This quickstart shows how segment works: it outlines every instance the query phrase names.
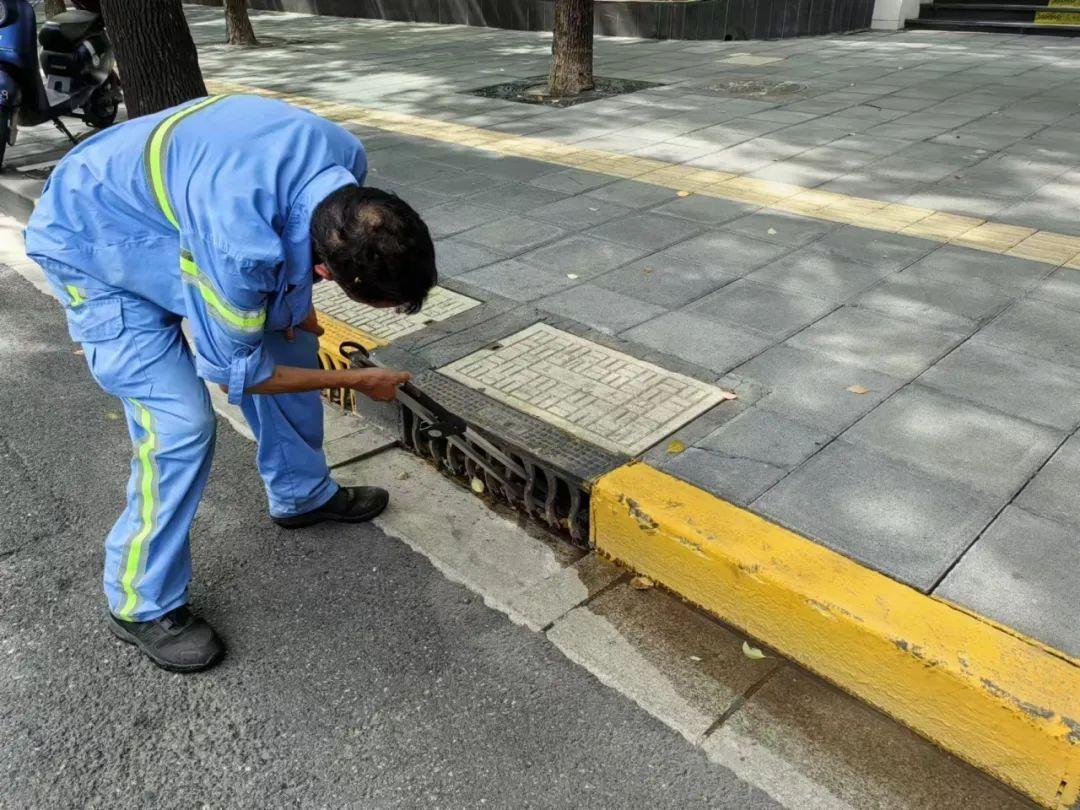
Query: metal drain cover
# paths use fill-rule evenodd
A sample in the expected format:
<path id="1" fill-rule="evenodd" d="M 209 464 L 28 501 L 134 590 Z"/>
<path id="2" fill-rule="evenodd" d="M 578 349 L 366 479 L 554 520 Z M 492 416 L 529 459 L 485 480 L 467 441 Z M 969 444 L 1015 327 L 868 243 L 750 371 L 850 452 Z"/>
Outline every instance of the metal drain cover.
<path id="1" fill-rule="evenodd" d="M 400 315 L 393 309 L 378 309 L 357 303 L 348 298 L 336 283 L 324 282 L 314 285 L 312 298 L 314 307 L 320 312 L 385 342 L 390 342 L 404 335 L 421 330 L 431 323 L 442 321 L 480 305 L 477 300 L 441 287 L 436 287 L 432 289 L 422 310 L 414 315 Z"/>
<path id="2" fill-rule="evenodd" d="M 706 85 L 702 89 L 713 95 L 739 99 L 768 100 L 789 100 L 800 98 L 806 90 L 806 85 L 792 82 L 755 79 L 747 80 L 734 80 L 723 82 L 712 82 Z"/>
<path id="3" fill-rule="evenodd" d="M 612 453 L 630 455 L 639 454 L 718 403 L 733 396 L 724 390 L 539 322 L 492 345 L 439 369 L 439 373 L 487 396 Z"/>

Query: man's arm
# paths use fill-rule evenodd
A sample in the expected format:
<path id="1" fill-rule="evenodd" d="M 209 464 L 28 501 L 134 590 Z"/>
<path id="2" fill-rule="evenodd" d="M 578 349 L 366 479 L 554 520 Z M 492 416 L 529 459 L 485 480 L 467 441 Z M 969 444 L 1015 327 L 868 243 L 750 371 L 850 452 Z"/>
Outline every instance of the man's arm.
<path id="1" fill-rule="evenodd" d="M 410 379 L 410 374 L 386 369 L 370 368 L 333 370 L 314 369 L 277 365 L 270 377 L 247 389 L 244 393 L 263 394 L 274 394 L 297 393 L 332 388 L 351 388 L 377 401 L 393 401 L 398 387 Z M 222 384 L 221 389 L 228 393 L 228 386 Z"/>

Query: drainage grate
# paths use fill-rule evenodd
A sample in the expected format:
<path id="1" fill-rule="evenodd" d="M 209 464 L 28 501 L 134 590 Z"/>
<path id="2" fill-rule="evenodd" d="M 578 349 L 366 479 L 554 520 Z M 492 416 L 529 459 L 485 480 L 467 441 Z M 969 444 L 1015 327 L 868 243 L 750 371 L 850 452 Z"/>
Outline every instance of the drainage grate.
<path id="1" fill-rule="evenodd" d="M 751 80 L 735 80 L 719 82 L 710 82 L 701 86 L 690 88 L 690 92 L 737 99 L 760 100 L 795 101 L 805 99 L 806 85 L 792 82 L 753 79 Z"/>
<path id="2" fill-rule="evenodd" d="M 548 75 L 539 75 L 520 80 L 501 83 L 464 92 L 468 94 L 488 98 L 493 98 L 529 104 L 538 104 L 562 108 L 568 107 L 587 102 L 662 86 L 661 84 L 646 81 L 594 76 L 594 89 L 585 91 L 573 97 L 558 97 L 550 95 L 547 90 Z"/>
<path id="3" fill-rule="evenodd" d="M 416 374 L 412 382 L 402 387 L 398 394 L 400 438 L 404 447 L 429 460 L 447 474 L 468 484 L 474 491 L 499 500 L 562 533 L 579 546 L 589 545 L 589 495 L 592 480 L 624 463 L 628 459 L 575 438 L 538 419 L 515 410 L 430 369 Z M 370 366 L 374 362 L 355 347 L 341 347 L 353 366 Z"/>

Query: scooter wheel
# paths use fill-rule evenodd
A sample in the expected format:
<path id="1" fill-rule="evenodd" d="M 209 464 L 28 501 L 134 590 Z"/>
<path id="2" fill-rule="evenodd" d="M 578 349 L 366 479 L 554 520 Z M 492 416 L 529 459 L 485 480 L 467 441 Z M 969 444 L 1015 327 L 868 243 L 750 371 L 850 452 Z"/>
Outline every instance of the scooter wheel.
<path id="1" fill-rule="evenodd" d="M 83 120 L 89 127 L 101 129 L 112 125 L 117 117 L 120 99 L 119 81 L 115 74 L 111 74 L 104 82 L 95 89 L 87 101 L 83 113 Z"/>

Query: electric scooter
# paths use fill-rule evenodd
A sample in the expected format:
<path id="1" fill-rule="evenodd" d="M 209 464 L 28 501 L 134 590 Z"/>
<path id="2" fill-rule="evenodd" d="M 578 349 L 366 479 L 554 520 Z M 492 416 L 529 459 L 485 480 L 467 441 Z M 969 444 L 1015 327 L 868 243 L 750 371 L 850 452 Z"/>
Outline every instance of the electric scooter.
<path id="1" fill-rule="evenodd" d="M 73 142 L 78 142 L 61 120 L 61 116 L 79 117 L 90 127 L 103 128 L 114 123 L 122 98 L 119 80 L 114 70 L 115 60 L 112 46 L 106 34 L 98 3 L 93 0 L 72 0 L 75 9 L 61 13 L 45 23 L 38 34 L 34 8 L 28 0 L 0 0 L 0 168 L 7 145 L 15 145 L 18 126 L 32 127 L 50 121 Z M 42 48 L 39 60 L 38 40 Z"/>

